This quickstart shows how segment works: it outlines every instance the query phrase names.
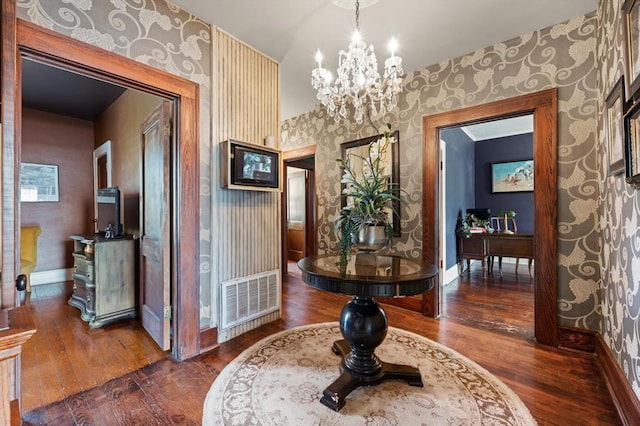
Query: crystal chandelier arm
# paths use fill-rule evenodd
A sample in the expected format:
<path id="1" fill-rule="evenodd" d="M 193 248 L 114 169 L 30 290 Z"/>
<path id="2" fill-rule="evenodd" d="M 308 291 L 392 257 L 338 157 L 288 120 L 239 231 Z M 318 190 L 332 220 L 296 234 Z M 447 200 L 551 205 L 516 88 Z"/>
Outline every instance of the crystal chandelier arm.
<path id="1" fill-rule="evenodd" d="M 332 83 L 332 77 L 330 72 L 322 67 L 322 54 L 318 51 L 316 55 L 318 66 L 312 72 L 312 85 L 317 91 L 317 98 L 325 107 L 328 113 L 337 121 L 341 118 L 347 118 L 349 114 L 346 104 L 351 103 L 354 109 L 354 117 L 357 123 L 362 123 L 366 110 L 367 116 L 372 115 L 384 114 L 397 106 L 398 94 L 401 90 L 402 59 L 394 54 L 398 44 L 393 38 L 389 46 L 391 55 L 385 62 L 383 78 L 381 80 L 373 45 L 368 46 L 361 38 L 359 23 L 359 0 L 355 1 L 355 18 L 356 30 L 350 43 L 348 51 L 340 50 L 338 56 L 337 78 Z"/>

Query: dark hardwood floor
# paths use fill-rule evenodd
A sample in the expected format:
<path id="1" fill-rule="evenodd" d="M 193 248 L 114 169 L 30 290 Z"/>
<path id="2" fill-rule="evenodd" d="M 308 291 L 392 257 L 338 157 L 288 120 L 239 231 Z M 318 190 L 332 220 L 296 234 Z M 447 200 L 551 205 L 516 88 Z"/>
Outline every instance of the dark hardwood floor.
<path id="1" fill-rule="evenodd" d="M 480 262 L 472 263 L 470 270 L 466 272 L 444 287 L 442 317 L 457 321 L 471 326 L 507 334 L 527 340 L 534 341 L 534 280 L 529 274 L 525 260 L 519 265 L 517 275 L 515 263 L 503 262 L 502 276 L 495 264 L 492 273 L 483 274 Z"/>
<path id="2" fill-rule="evenodd" d="M 23 419 L 25 424 L 68 425 L 73 424 L 123 425 L 136 424 L 197 424 L 201 421 L 203 401 L 209 388 L 221 370 L 246 347 L 272 333 L 299 325 L 336 320 L 347 297 L 314 290 L 302 282 L 297 267 L 292 266 L 283 282 L 283 318 L 242 335 L 206 353 L 181 363 L 176 363 L 154 347 L 135 321 L 118 323 L 101 330 L 91 330 L 80 320 L 78 311 L 66 305 L 66 291 L 54 290 L 47 297 L 35 289 L 31 300 L 39 330 L 31 345 L 25 346 L 23 359 Z M 439 342 L 470 358 L 497 376 L 519 395 L 540 425 L 615 425 L 620 423 L 593 355 L 566 351 L 537 345 L 526 335 L 528 314 L 519 308 L 505 306 L 499 320 L 494 314 L 496 304 L 492 286 L 502 286 L 517 293 L 529 294 L 531 285 L 520 275 L 514 287 L 507 275 L 491 284 L 474 278 L 478 272 L 472 269 L 470 279 L 462 278 L 445 292 L 447 316 L 437 321 L 395 306 L 385 306 L 390 325 L 414 332 Z M 501 298 L 506 299 L 508 294 L 501 291 Z M 496 320 L 504 325 L 492 327 Z M 481 309 L 485 301 L 490 308 Z M 88 344 L 90 348 L 73 348 Z"/>

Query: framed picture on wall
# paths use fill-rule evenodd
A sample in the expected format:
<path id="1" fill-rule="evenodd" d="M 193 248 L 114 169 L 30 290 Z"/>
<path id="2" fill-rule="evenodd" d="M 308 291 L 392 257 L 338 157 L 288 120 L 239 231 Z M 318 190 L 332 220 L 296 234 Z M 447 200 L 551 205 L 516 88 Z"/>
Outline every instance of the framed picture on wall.
<path id="1" fill-rule="evenodd" d="M 491 163 L 491 193 L 497 193 L 520 192 L 530 191 L 534 191 L 534 164 L 533 159 L 528 159 L 524 160 L 520 160 L 504 162 L 497 162 Z"/>
<path id="2" fill-rule="evenodd" d="M 20 177 L 20 202 L 59 202 L 58 165 L 53 165 L 30 163 L 22 163 Z"/>
<path id="3" fill-rule="evenodd" d="M 626 114 L 624 118 L 625 144 L 625 161 L 626 181 L 636 189 L 640 188 L 640 103 L 636 103 Z"/>
<path id="4" fill-rule="evenodd" d="M 624 172 L 624 124 L 623 120 L 624 108 L 624 77 L 620 77 L 608 96 L 605 103 L 605 131 L 606 139 L 605 144 L 607 151 L 606 156 L 609 175 L 616 175 Z"/>
<path id="5" fill-rule="evenodd" d="M 625 0 L 622 7 L 623 17 L 624 54 L 627 91 L 629 99 L 635 99 L 639 96 L 640 80 L 640 0 Z"/>

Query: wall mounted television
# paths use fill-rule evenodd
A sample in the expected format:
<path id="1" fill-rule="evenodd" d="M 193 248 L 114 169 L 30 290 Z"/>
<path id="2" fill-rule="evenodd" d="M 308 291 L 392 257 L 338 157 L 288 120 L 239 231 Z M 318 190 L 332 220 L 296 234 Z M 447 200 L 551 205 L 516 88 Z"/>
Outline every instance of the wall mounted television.
<path id="1" fill-rule="evenodd" d="M 121 201 L 119 187 L 115 186 L 114 187 L 102 188 L 98 189 L 97 194 L 97 226 L 99 234 L 104 235 L 110 224 L 113 231 L 111 237 L 116 238 L 122 236 L 123 232 L 123 227 L 120 221 Z"/>
<path id="2" fill-rule="evenodd" d="M 221 157 L 222 186 L 229 189 L 251 190 L 258 191 L 281 191 L 281 178 L 280 174 L 281 164 L 280 150 L 230 139 L 221 143 Z"/>

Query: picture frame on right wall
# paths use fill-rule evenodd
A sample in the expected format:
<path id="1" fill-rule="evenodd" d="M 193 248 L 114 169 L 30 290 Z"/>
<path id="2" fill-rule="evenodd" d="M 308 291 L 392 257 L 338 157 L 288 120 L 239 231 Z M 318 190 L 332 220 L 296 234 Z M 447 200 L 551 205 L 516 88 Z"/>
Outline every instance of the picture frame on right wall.
<path id="1" fill-rule="evenodd" d="M 623 172 L 625 167 L 624 158 L 624 125 L 623 121 L 625 96 L 624 98 L 624 76 L 621 76 L 616 83 L 607 97 L 605 103 L 605 112 L 604 116 L 606 141 L 605 140 L 608 175 L 617 175 Z"/>
<path id="2" fill-rule="evenodd" d="M 622 7 L 623 16 L 623 20 L 622 24 L 623 28 L 624 46 L 624 56 L 627 94 L 629 99 L 637 99 L 640 94 L 640 4 L 640 0 L 625 0 Z"/>
<path id="3" fill-rule="evenodd" d="M 640 101 L 629 109 L 624 118 L 625 148 L 625 171 L 626 181 L 636 189 L 640 188 Z"/>

